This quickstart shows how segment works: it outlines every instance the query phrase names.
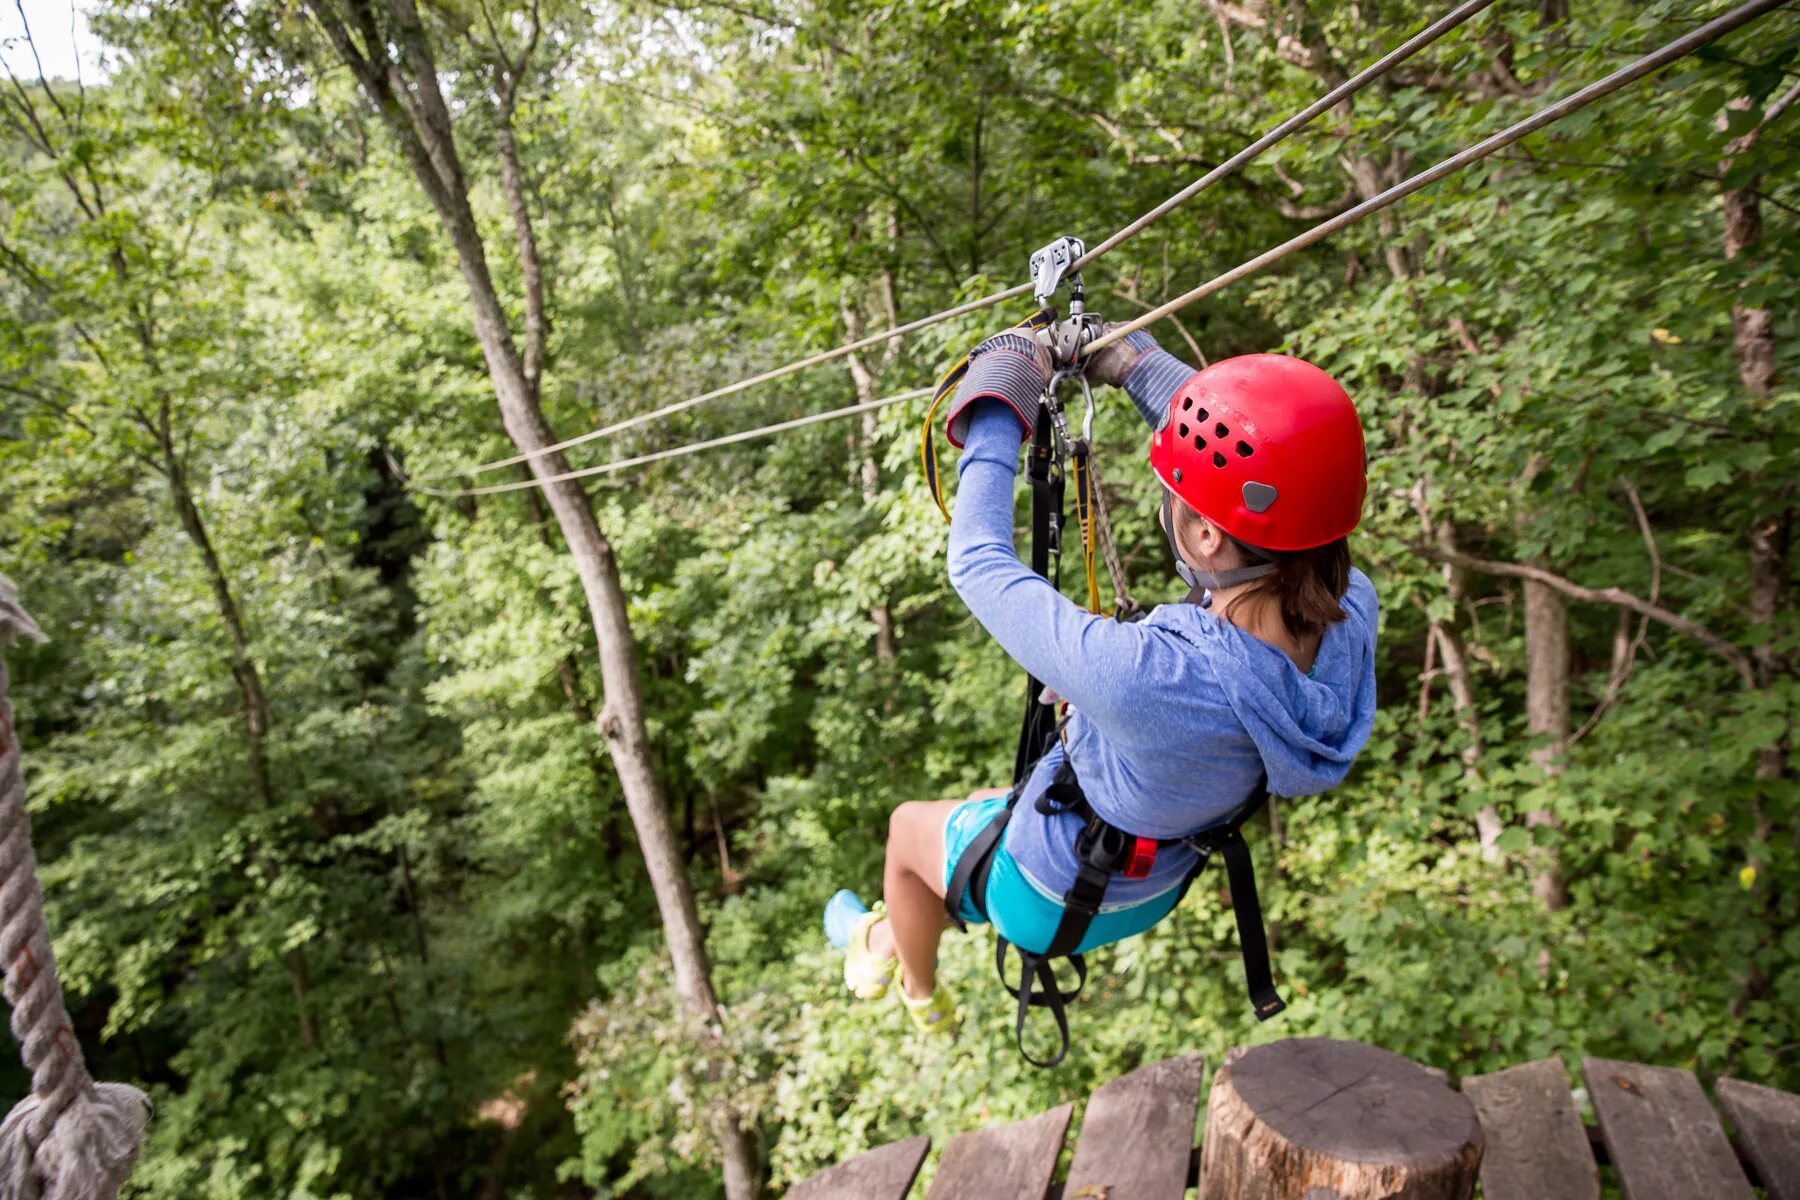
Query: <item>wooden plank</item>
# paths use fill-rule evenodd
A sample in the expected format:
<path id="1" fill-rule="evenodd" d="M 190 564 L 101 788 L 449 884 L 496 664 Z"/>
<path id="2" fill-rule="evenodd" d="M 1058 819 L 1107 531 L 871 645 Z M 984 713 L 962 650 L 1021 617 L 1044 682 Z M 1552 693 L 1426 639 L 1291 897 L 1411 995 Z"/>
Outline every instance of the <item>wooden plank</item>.
<path id="1" fill-rule="evenodd" d="M 903 1200 L 913 1183 L 930 1147 L 930 1136 L 920 1136 L 878 1147 L 803 1180 L 787 1193 L 788 1200 Z"/>
<path id="2" fill-rule="evenodd" d="M 1757 1172 L 1771 1200 L 1800 1200 L 1800 1095 L 1729 1078 L 1721 1078 L 1715 1088 L 1719 1102 L 1736 1127 L 1740 1145 Z"/>
<path id="3" fill-rule="evenodd" d="M 1625 1200 L 1754 1200 L 1754 1193 L 1721 1126 L 1696 1077 L 1686 1070 L 1584 1057 L 1583 1072 L 1607 1150 Z"/>
<path id="4" fill-rule="evenodd" d="M 1205 1063 L 1200 1055 L 1187 1055 L 1151 1064 L 1105 1084 L 1090 1099 L 1063 1194 L 1066 1199 L 1109 1196 L 1116 1200 L 1180 1200 L 1186 1191 Z"/>
<path id="5" fill-rule="evenodd" d="M 948 1142 L 926 1200 L 1041 1200 L 1048 1190 L 1072 1113 L 1072 1105 L 1066 1104 L 1024 1121 L 961 1133 Z"/>
<path id="6" fill-rule="evenodd" d="M 1486 1200 L 1599 1200 L 1600 1188 L 1598 1169 L 1560 1059 L 1545 1059 L 1464 1080 L 1462 1090 L 1473 1103 L 1487 1141 L 1479 1178 Z"/>

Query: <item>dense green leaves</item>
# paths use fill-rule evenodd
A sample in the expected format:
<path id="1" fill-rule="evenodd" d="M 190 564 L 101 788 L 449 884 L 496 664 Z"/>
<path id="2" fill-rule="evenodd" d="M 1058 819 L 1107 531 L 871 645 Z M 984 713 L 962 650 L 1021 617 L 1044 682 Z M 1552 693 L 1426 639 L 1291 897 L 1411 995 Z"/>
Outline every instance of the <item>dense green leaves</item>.
<path id="1" fill-rule="evenodd" d="M 296 4 L 213 1 L 112 7 L 96 21 L 121 58 L 108 81 L 9 92 L 0 193 L 0 559 L 53 640 L 10 657 L 58 957 L 96 1072 L 149 1084 L 159 1105 L 138 1191 L 201 1197 L 693 1196 L 717 1189 L 705 1106 L 724 1093 L 757 1128 L 774 1187 L 882 1140 L 1030 1114 L 1151 1057 L 1307 1032 L 1367 1039 L 1460 1073 L 1551 1054 L 1606 1053 L 1800 1088 L 1800 876 L 1792 617 L 1800 112 L 1764 119 L 1792 92 L 1800 22 L 1787 12 L 1190 310 L 1155 332 L 1185 358 L 1284 348 L 1331 369 L 1356 396 L 1370 437 L 1372 496 L 1353 554 L 1382 594 L 1381 719 L 1355 774 L 1333 795 L 1284 802 L 1255 839 L 1289 1013 L 1259 1028 L 1243 1002 L 1230 908 L 1209 879 L 1162 928 L 1100 955 L 1069 1064 L 1046 1075 L 1018 1060 L 985 935 L 947 939 L 942 963 L 968 1019 L 954 1048 L 914 1042 L 894 1009 L 850 1003 L 817 928 L 820 905 L 840 885 L 875 891 L 891 807 L 1004 781 L 1017 712 L 1018 675 L 945 584 L 942 523 L 916 474 L 918 412 L 907 406 L 595 480 L 629 598 L 658 760 L 701 903 L 724 1012 L 728 1065 L 708 1079 L 675 1012 L 652 901 L 594 717 L 602 705 L 590 625 L 556 529 L 527 493 L 446 501 L 406 483 L 508 453 L 451 249 L 408 168 Z M 495 151 L 500 73 L 543 24 L 514 118 L 549 288 L 545 410 L 562 434 L 614 421 L 1021 279 L 1029 250 L 1064 232 L 1104 237 L 1438 13 L 1437 5 L 1316 5 L 1309 21 L 1272 28 L 1264 4 L 784 3 L 423 5 L 496 279 L 520 323 L 522 285 Z M 1092 268 L 1090 305 L 1118 319 L 1179 293 L 1692 25 L 1692 3 L 1577 2 L 1568 25 L 1543 25 L 1538 4 L 1497 8 Z M 858 386 L 840 362 L 578 450 L 581 464 L 637 454 L 855 401 Z M 1139 597 L 1174 600 L 1136 415 L 1112 396 L 1099 422 L 1116 528 Z M 1523 583 L 1493 567 L 1533 564 L 1571 583 L 1567 736 L 1532 734 Z M 878 396 L 926 383 L 1012 309 L 946 324 L 862 359 Z M 1728 254 L 1726 192 L 1761 216 L 1760 236 Z M 1745 371 L 1748 311 L 1763 310 L 1771 373 Z M 1554 860 L 1570 903 L 1546 913 L 1530 880 Z M 267 693 L 268 728 L 253 736 L 244 664 Z M 1450 545 L 1486 565 L 1447 573 Z"/>

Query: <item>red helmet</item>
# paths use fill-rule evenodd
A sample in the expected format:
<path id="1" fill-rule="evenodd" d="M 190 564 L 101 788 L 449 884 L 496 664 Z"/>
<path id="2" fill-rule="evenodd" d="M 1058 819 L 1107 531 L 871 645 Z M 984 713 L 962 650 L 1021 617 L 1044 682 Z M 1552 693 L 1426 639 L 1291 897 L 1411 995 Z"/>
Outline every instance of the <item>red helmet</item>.
<path id="1" fill-rule="evenodd" d="M 1219 361 L 1192 376 L 1175 394 L 1162 427 L 1153 435 L 1149 462 L 1160 479 L 1183 502 L 1240 542 L 1269 550 L 1294 551 L 1324 545 L 1348 534 L 1359 522 L 1367 487 L 1365 442 L 1355 407 L 1343 388 L 1323 370 L 1298 358 L 1273 354 L 1254 354 Z"/>

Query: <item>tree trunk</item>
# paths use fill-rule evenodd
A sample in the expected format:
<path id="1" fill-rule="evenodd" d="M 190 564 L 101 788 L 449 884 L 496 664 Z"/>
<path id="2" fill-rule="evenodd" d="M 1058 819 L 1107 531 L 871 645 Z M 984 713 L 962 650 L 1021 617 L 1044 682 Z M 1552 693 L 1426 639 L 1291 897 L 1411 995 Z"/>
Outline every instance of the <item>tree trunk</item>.
<path id="1" fill-rule="evenodd" d="M 655 771 L 644 717 L 641 680 L 616 559 L 594 516 L 589 498 L 575 480 L 543 484 L 544 494 L 577 567 L 595 631 L 605 700 L 595 725 L 608 747 L 638 839 L 670 950 L 674 983 L 685 1011 L 710 1058 L 719 1052 L 721 1020 L 692 889 L 676 842 L 661 781 Z M 518 359 L 472 218 L 466 208 L 447 224 L 469 292 L 477 337 L 486 359 L 506 431 L 521 452 L 536 453 L 557 440 L 543 417 Z M 720 1141 L 728 1197 L 735 1199 L 755 1194 L 758 1172 L 754 1148 L 731 1111 L 715 1114 L 715 1134 Z M 543 481 L 570 469 L 559 452 L 534 456 L 529 462 L 535 477 Z"/>
<path id="2" fill-rule="evenodd" d="M 1788 576 L 1793 517 L 1791 485 L 1780 481 L 1772 491 L 1764 489 L 1764 512 L 1753 517 L 1749 537 L 1749 606 L 1752 622 L 1771 634 L 1782 611 Z M 1776 354 L 1771 310 L 1736 302 L 1733 307 L 1734 356 L 1741 383 L 1753 398 L 1766 399 L 1774 388 Z M 1753 176 L 1740 187 L 1722 191 L 1725 255 L 1730 261 L 1754 253 L 1763 239 L 1758 189 L 1761 176 Z M 1720 175 L 1728 174 L 1734 159 L 1752 150 L 1766 124 L 1797 99 L 1799 84 L 1771 104 L 1755 128 L 1728 144 Z M 1775 637 L 1766 635 L 1752 651 L 1757 687 L 1767 689 L 1783 669 Z M 1757 778 L 1772 781 L 1784 775 L 1785 737 L 1758 751 Z M 1753 102 L 1740 97 L 1729 106 L 1741 112 Z M 1759 828 L 1759 838 L 1768 832 Z"/>
<path id="3" fill-rule="evenodd" d="M 861 425 L 861 444 L 860 485 L 864 507 L 872 507 L 880 498 L 880 465 L 876 453 L 879 425 L 878 413 L 871 411 L 863 414 Z M 891 665 L 897 658 L 892 612 L 888 604 L 878 601 L 870 608 L 870 616 L 875 628 L 875 650 L 877 662 Z M 847 368 L 852 378 L 859 404 L 877 400 L 877 380 L 861 354 L 853 353 L 846 357 Z M 845 301 L 841 307 L 848 340 L 854 342 L 864 337 L 864 323 L 853 303 Z"/>
<path id="4" fill-rule="evenodd" d="M 1471 1103 L 1439 1078 L 1397 1054 L 1358 1043 L 1306 1037 L 1263 1045 L 1229 1056 L 1213 1082 L 1202 1146 L 1199 1192 L 1210 1200 L 1465 1200 L 1472 1195 L 1485 1142 Z"/>
<path id="5" fill-rule="evenodd" d="M 572 652 L 559 657 L 557 664 L 559 682 L 568 710 L 582 729 L 594 728 L 596 717 L 591 707 L 582 696 L 579 664 Z M 555 551 L 548 527 L 548 517 L 538 492 L 534 489 L 524 491 L 528 509 L 540 544 L 548 550 Z M 607 792 L 605 768 L 598 754 L 590 747 L 584 747 L 584 756 L 595 783 L 597 801 L 604 802 Z M 610 847 L 615 845 L 613 822 L 609 818 L 603 825 L 603 841 Z M 553 602 L 547 589 L 539 589 L 547 606 Z"/>
<path id="6" fill-rule="evenodd" d="M 285 957 L 298 1014 L 298 1021 L 301 1043 L 304 1048 L 311 1049 L 317 1043 L 317 1027 L 310 1009 L 309 991 L 310 983 L 307 961 L 303 947 L 297 947 L 287 952 Z"/>
<path id="7" fill-rule="evenodd" d="M 172 438 L 164 437 L 161 448 L 163 471 L 172 503 L 184 533 L 200 555 L 207 580 L 215 599 L 215 606 L 231 645 L 230 670 L 240 692 L 253 789 L 260 804 L 265 809 L 272 804 L 273 796 L 266 759 L 266 739 L 272 724 L 272 713 L 257 666 L 249 652 L 248 638 L 240 610 L 187 481 L 184 465 L 175 451 Z"/>
<path id="8" fill-rule="evenodd" d="M 1570 733 L 1570 657 L 1567 601 L 1561 594 L 1540 583 L 1524 581 L 1527 688 L 1527 716 L 1529 733 L 1543 741 L 1530 751 L 1532 759 L 1541 767 L 1547 786 L 1565 771 L 1562 752 Z M 1533 876 L 1533 894 L 1549 911 L 1557 911 L 1567 906 L 1566 888 L 1555 851 L 1541 847 L 1533 853 L 1538 864 Z M 1557 827 L 1558 821 L 1548 809 L 1534 809 L 1527 814 L 1527 827 Z"/>
<path id="9" fill-rule="evenodd" d="M 231 645 L 230 670 L 239 691 L 244 714 L 247 759 L 254 796 L 260 809 L 266 812 L 275 805 L 275 795 L 267 764 L 266 741 L 274 720 L 257 664 L 249 651 L 248 636 L 241 611 L 193 495 L 168 422 L 168 403 L 164 400 L 157 433 L 164 477 L 183 532 L 199 553 L 216 608 Z M 310 1009 L 308 968 L 303 947 L 296 947 L 283 955 L 297 1007 L 297 1025 L 302 1046 L 309 1049 L 317 1044 L 317 1025 Z"/>
<path id="10" fill-rule="evenodd" d="M 1791 506 L 1775 515 L 1756 519 L 1751 528 L 1749 542 L 1749 611 L 1753 624 L 1771 631 L 1782 614 L 1790 569 L 1789 560 L 1794 516 Z M 1752 651 L 1759 689 L 1772 687 L 1785 668 L 1775 638 L 1765 638 Z M 1758 750 L 1756 774 L 1760 780 L 1775 780 L 1784 777 L 1786 748 L 1790 735 Z M 1768 829 L 1760 829 L 1758 835 L 1766 835 Z"/>
<path id="11" fill-rule="evenodd" d="M 589 498 L 576 481 L 546 482 L 569 469 L 562 453 L 540 453 L 557 440 L 546 422 L 497 293 L 469 199 L 467 183 L 430 47 L 412 0 L 391 0 L 392 27 L 382 31 L 371 8 L 360 7 L 351 15 L 363 41 L 353 37 L 331 0 L 308 1 L 336 50 L 397 139 L 452 244 L 468 291 L 474 327 L 508 436 L 529 461 L 576 565 L 596 635 L 604 703 L 595 725 L 609 749 L 639 842 L 670 952 L 674 986 L 710 1077 L 719 1075 L 722 1050 L 721 1019 L 692 890 L 675 838 L 663 788 L 652 762 L 639 669 L 616 559 L 594 516 Z M 726 1191 L 731 1200 L 747 1200 L 757 1192 L 759 1171 L 754 1147 L 729 1104 L 721 1100 L 709 1113 L 721 1155 Z M 520 253 L 536 258 L 528 225 L 515 225 Z"/>
<path id="12" fill-rule="evenodd" d="M 528 204 L 512 118 L 512 94 L 509 90 L 497 128 L 497 145 L 502 171 L 503 186 L 514 231 L 525 296 L 522 371 L 534 401 L 539 400 L 542 368 L 548 330 L 541 260 Z"/>
<path id="13" fill-rule="evenodd" d="M 1476 700 L 1473 678 L 1465 648 L 1453 621 L 1430 622 L 1428 636 L 1434 638 L 1451 694 L 1454 712 L 1466 738 L 1460 757 L 1464 765 L 1463 782 L 1468 787 L 1478 786 L 1480 775 L 1479 764 L 1485 752 L 1480 713 Z M 1476 822 L 1482 857 L 1489 862 L 1498 862 L 1503 857 L 1497 844 L 1504 827 L 1496 806 L 1488 802 L 1477 811 Z M 1454 605 L 1460 605 L 1467 592 L 1467 571 L 1446 562 L 1442 568 L 1448 595 Z M 1440 545 L 1453 549 L 1456 542 L 1455 528 L 1449 520 L 1437 523 L 1433 536 Z"/>

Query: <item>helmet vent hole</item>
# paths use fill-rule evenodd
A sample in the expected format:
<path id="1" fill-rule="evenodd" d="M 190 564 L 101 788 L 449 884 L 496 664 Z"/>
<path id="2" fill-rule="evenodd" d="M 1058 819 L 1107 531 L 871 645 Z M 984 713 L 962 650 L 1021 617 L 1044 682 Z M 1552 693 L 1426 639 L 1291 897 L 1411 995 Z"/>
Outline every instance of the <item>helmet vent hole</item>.
<path id="1" fill-rule="evenodd" d="M 1193 398 L 1190 396 L 1183 399 L 1182 407 L 1185 412 L 1193 407 Z M 1206 415 L 1203 409 L 1199 415 L 1199 419 L 1204 420 Z"/>
<path id="2" fill-rule="evenodd" d="M 1189 436 L 1189 426 L 1185 423 L 1181 423 L 1179 426 L 1179 436 L 1184 439 Z"/>
<path id="3" fill-rule="evenodd" d="M 1229 430 L 1223 422 L 1215 424 L 1215 436 L 1222 439 L 1229 435 Z"/>
<path id="4" fill-rule="evenodd" d="M 1207 420 L 1209 415 L 1205 408 L 1200 408 L 1195 414 L 1195 420 L 1203 422 Z"/>
<path id="5" fill-rule="evenodd" d="M 1235 448 L 1238 455 L 1242 458 L 1249 458 L 1254 452 L 1252 446 L 1245 441 L 1239 439 Z"/>
<path id="6" fill-rule="evenodd" d="M 1196 451 L 1204 451 L 1206 447 L 1204 439 L 1199 435 L 1195 435 L 1193 440 Z"/>
<path id="7" fill-rule="evenodd" d="M 1227 465 L 1227 460 L 1224 454 L 1215 451 L 1213 455 L 1213 460 L 1215 467 L 1222 468 Z"/>

